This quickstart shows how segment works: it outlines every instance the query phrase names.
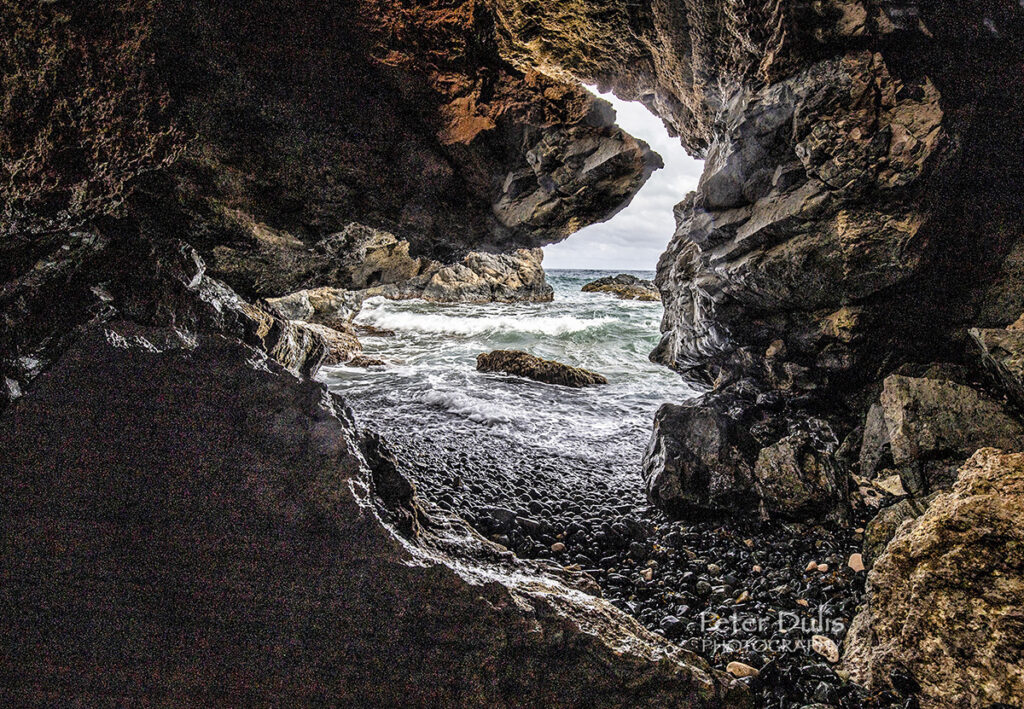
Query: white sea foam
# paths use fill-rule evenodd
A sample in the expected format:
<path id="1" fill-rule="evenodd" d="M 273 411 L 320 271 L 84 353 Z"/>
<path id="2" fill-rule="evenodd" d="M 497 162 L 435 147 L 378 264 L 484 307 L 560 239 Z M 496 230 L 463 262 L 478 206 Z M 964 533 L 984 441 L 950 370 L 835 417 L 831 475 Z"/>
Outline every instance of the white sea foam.
<path id="1" fill-rule="evenodd" d="M 609 317 L 583 318 L 572 316 L 552 316 L 518 317 L 506 315 L 476 316 L 456 316 L 437 313 L 421 313 L 391 310 L 385 307 L 370 309 L 359 316 L 357 323 L 390 330 L 470 336 L 499 333 L 525 333 L 541 335 L 560 335 L 579 332 L 611 323 L 616 319 Z"/>
<path id="2" fill-rule="evenodd" d="M 423 402 L 429 405 L 436 406 L 474 422 L 488 425 L 503 424 L 511 422 L 512 418 L 507 408 L 501 405 L 457 392 L 434 390 L 430 390 L 420 397 Z"/>

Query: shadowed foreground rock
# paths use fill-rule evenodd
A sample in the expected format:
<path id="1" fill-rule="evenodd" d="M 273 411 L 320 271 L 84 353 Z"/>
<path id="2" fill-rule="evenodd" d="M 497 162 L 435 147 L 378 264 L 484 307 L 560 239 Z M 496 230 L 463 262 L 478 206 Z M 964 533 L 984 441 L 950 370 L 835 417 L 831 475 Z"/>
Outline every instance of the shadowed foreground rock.
<path id="1" fill-rule="evenodd" d="M 121 321 L 91 327 L 0 421 L 5 470 L 0 480 L 0 503 L 5 511 L 0 562 L 0 601 L 6 626 L 0 645 L 0 703 L 17 707 L 51 698 L 69 704 L 133 703 L 246 705 L 275 703 L 380 706 L 620 706 L 637 702 L 652 706 L 746 707 L 745 690 L 710 672 L 702 661 L 642 629 L 637 623 L 589 593 L 594 585 L 583 576 L 518 560 L 450 519 L 428 517 L 418 508 L 413 490 L 376 439 L 359 437 L 347 408 L 318 384 L 297 378 L 259 351 L 226 336 L 140 326 Z"/>
<path id="2" fill-rule="evenodd" d="M 546 360 L 524 352 L 509 350 L 497 350 L 490 353 L 481 353 L 477 358 L 477 370 L 483 372 L 502 372 L 532 379 L 546 383 L 578 388 L 609 383 L 605 377 L 581 368 L 574 367 L 550 360 Z"/>
<path id="3" fill-rule="evenodd" d="M 979 450 L 964 466 L 952 491 L 939 495 L 920 518 L 904 522 L 868 577 L 868 606 L 854 620 L 846 640 L 844 663 L 856 679 L 875 687 L 885 686 L 892 669 L 907 669 L 921 686 L 921 706 L 925 709 L 945 707 L 987 707 L 998 701 L 1014 707 L 1024 695 L 1024 528 L 1024 454 L 1003 455 L 993 448 Z"/>

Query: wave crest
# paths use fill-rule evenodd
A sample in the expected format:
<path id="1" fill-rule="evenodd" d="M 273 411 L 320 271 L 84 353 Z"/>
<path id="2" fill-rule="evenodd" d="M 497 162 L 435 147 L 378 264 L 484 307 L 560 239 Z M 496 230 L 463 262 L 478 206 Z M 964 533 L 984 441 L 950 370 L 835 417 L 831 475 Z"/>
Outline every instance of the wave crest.
<path id="1" fill-rule="evenodd" d="M 573 316 L 528 316 L 522 317 L 489 315 L 481 316 L 457 316 L 435 313 L 423 313 L 392 311 L 385 308 L 376 308 L 365 311 L 358 316 L 357 323 L 390 330 L 468 336 L 501 333 L 524 333 L 554 336 L 575 333 L 604 326 L 616 321 L 613 317 L 581 318 Z"/>

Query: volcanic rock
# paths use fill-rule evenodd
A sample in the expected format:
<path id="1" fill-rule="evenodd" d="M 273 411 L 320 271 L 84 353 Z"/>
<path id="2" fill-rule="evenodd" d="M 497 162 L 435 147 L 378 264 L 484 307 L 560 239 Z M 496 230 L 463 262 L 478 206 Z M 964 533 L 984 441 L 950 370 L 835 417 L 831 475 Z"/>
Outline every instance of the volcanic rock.
<path id="1" fill-rule="evenodd" d="M 969 334 L 980 350 L 983 362 L 996 377 L 1004 389 L 1013 399 L 1018 406 L 1024 406 L 1024 329 L 970 329 Z"/>
<path id="2" fill-rule="evenodd" d="M 683 406 L 664 404 L 656 414 L 654 431 L 645 453 L 643 473 L 648 496 L 653 503 L 679 516 L 703 515 L 750 509 L 756 506 L 756 497 L 752 494 L 754 486 L 754 461 L 759 446 L 743 425 L 705 397 Z"/>
<path id="3" fill-rule="evenodd" d="M 849 477 L 839 470 L 833 457 L 837 444 L 831 431 L 823 421 L 811 419 L 807 428 L 795 431 L 776 443 L 761 450 L 754 469 L 756 481 L 755 489 L 761 500 L 762 515 L 766 518 L 780 517 L 789 519 L 840 522 L 848 519 L 849 510 L 848 489 Z"/>
<path id="4" fill-rule="evenodd" d="M 604 292 L 613 294 L 622 299 L 628 299 L 646 301 L 661 301 L 661 296 L 653 281 L 645 280 L 629 274 L 620 274 L 616 276 L 606 276 L 586 284 L 581 288 L 582 292 Z"/>
<path id="5" fill-rule="evenodd" d="M 605 377 L 587 370 L 540 358 L 521 351 L 497 350 L 490 353 L 483 353 L 477 356 L 477 370 L 481 372 L 502 372 L 532 379 L 546 383 L 578 388 L 609 383 Z"/>
<path id="6" fill-rule="evenodd" d="M 981 449 L 964 465 L 952 490 L 938 495 L 923 515 L 903 525 L 868 575 L 868 601 L 866 609 L 857 615 L 846 639 L 843 663 L 855 680 L 876 688 L 888 686 L 893 670 L 907 671 L 919 685 L 922 708 L 943 707 L 987 707 L 997 702 L 1012 706 L 1024 693 L 1024 673 L 1019 660 L 1024 649 L 1024 621 L 1020 600 L 1024 595 L 1024 534 L 1020 522 L 1024 513 L 1024 454 L 1004 454 L 994 449 Z"/>

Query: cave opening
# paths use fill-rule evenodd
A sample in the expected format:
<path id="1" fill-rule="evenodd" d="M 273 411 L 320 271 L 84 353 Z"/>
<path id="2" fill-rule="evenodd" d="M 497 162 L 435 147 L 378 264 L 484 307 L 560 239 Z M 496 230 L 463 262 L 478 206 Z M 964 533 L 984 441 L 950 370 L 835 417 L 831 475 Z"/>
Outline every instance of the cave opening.
<path id="1" fill-rule="evenodd" d="M 690 156 L 681 145 L 679 138 L 669 134 L 662 120 L 640 103 L 625 101 L 610 93 L 600 94 L 596 87 L 588 86 L 592 93 L 609 102 L 616 112 L 616 123 L 633 136 L 648 143 L 662 158 L 665 167 L 654 172 L 626 208 L 620 211 L 607 221 L 587 226 L 565 240 L 544 248 L 545 270 L 578 269 L 653 272 L 660 256 L 675 230 L 674 208 L 688 193 L 697 189 L 705 161 Z"/>
<path id="2" fill-rule="evenodd" d="M 590 572 L 605 584 L 610 600 L 656 629 L 677 611 L 657 595 L 635 598 L 636 583 L 644 583 L 662 515 L 649 506 L 641 468 L 655 413 L 663 403 L 687 401 L 698 392 L 678 374 L 648 357 L 659 341 L 663 308 L 653 280 L 657 261 L 675 231 L 674 206 L 696 188 L 704 162 L 690 157 L 657 117 L 640 104 L 607 95 L 621 128 L 649 145 L 664 161 L 628 205 L 606 222 L 586 227 L 565 241 L 546 247 L 534 270 L 546 282 L 508 299 L 494 291 L 458 302 L 374 297 L 364 302 L 355 320 L 366 356 L 387 361 L 388 367 L 335 366 L 324 369 L 319 376 L 350 403 L 362 425 L 381 433 L 425 503 L 466 519 L 479 533 L 528 559 L 545 559 Z M 583 387 L 552 386 L 504 371 L 479 371 L 478 356 L 498 351 L 519 351 L 606 377 L 608 383 Z M 647 292 L 592 288 L 593 283 L 624 274 L 637 278 Z"/>

